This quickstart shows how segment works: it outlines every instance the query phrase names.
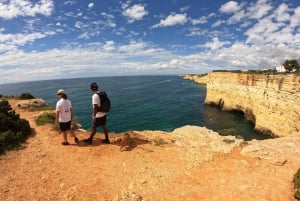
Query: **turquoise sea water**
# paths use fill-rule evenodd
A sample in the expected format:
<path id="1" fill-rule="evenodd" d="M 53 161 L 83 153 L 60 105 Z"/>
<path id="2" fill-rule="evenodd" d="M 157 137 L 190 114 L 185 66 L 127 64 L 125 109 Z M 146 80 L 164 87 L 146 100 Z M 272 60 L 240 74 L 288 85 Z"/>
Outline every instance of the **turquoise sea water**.
<path id="1" fill-rule="evenodd" d="M 238 113 L 224 112 L 215 107 L 203 105 L 206 92 L 206 86 L 197 84 L 191 81 L 182 79 L 181 77 L 172 75 L 168 76 L 163 76 L 135 76 L 113 77 L 82 78 L 58 80 L 53 80 L 19 83 L 0 85 L 0 94 L 5 95 L 13 95 L 17 96 L 25 92 L 31 93 L 34 97 L 39 97 L 45 100 L 49 106 L 55 107 L 57 99 L 56 93 L 58 89 L 63 88 L 67 93 L 72 102 L 74 111 L 79 121 L 85 129 L 89 129 L 91 121 L 91 92 L 89 88 L 91 82 L 97 82 L 101 90 L 105 90 L 111 99 L 112 105 L 111 111 L 107 117 L 107 124 L 111 132 L 123 132 L 133 130 L 156 130 L 171 131 L 179 127 L 186 125 L 193 125 L 204 126 L 213 130 L 218 131 L 224 129 L 235 129 L 239 135 L 243 137 L 247 140 L 254 139 L 264 139 L 265 137 L 254 130 L 252 123 L 243 118 L 243 115 Z"/>

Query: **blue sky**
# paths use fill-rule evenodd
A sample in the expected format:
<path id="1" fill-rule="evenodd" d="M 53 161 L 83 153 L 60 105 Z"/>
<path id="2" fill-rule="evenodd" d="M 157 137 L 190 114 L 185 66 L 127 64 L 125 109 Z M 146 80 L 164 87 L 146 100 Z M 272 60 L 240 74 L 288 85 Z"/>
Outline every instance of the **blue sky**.
<path id="1" fill-rule="evenodd" d="M 245 1 L 205 0 L 130 0 L 126 1 L 116 0 L 79 1 L 67 0 L 0 0 L 0 83 L 80 77 L 161 74 L 207 73 L 215 69 L 251 69 L 274 68 L 288 59 L 299 59 L 300 51 L 300 0 L 249 0 Z"/>

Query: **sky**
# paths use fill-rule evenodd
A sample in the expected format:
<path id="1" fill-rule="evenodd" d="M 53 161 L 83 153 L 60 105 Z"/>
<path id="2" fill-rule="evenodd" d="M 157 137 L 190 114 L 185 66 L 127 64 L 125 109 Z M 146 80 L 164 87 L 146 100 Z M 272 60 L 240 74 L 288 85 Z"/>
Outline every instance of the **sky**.
<path id="1" fill-rule="evenodd" d="M 139 75 L 190 74 L 200 74 L 218 70 L 273 69 L 288 59 L 300 59 L 300 0 L 238 0 L 234 1 L 214 0 L 93 0 L 0 0 L 0 84 L 27 81 L 88 77 Z"/>

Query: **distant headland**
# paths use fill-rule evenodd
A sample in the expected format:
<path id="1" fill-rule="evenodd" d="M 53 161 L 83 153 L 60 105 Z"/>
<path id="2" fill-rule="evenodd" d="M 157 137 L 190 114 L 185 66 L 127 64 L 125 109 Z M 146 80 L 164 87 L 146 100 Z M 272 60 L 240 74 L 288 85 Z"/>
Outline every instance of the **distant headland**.
<path id="1" fill-rule="evenodd" d="M 277 136 L 286 136 L 292 134 L 300 133 L 300 73 L 272 73 L 265 71 L 259 73 L 255 72 L 227 71 L 215 71 L 207 74 L 197 75 L 195 74 L 191 75 L 187 74 L 181 76 L 185 79 L 191 80 L 200 84 L 206 84 L 207 88 L 207 92 L 204 104 L 215 105 L 226 111 L 238 110 L 244 113 L 245 117 L 255 123 L 255 129 L 256 129 L 268 135 Z"/>

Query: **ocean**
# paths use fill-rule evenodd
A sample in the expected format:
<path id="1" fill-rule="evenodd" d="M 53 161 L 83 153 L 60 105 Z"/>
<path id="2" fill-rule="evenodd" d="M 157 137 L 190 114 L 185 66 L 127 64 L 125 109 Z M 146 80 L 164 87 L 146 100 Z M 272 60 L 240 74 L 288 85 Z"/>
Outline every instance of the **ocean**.
<path id="1" fill-rule="evenodd" d="M 223 112 L 218 107 L 204 105 L 206 90 L 206 86 L 198 84 L 175 75 L 162 75 L 160 76 L 125 76 L 103 77 L 51 80 L 6 84 L 0 85 L 0 94 L 18 96 L 22 93 L 29 93 L 36 97 L 44 99 L 49 106 L 55 107 L 57 99 L 56 93 L 58 89 L 64 89 L 73 105 L 74 114 L 82 125 L 84 129 L 89 129 L 91 125 L 91 112 L 92 114 L 90 83 L 97 82 L 100 89 L 106 92 L 111 100 L 112 106 L 111 110 L 107 117 L 107 124 L 109 131 L 118 133 L 135 130 L 154 130 L 171 131 L 179 127 L 187 125 L 194 125 L 206 127 L 218 132 L 225 129 L 234 130 L 246 140 L 257 139 L 264 139 L 267 137 L 254 130 L 254 125 L 243 117 L 242 113 L 232 112 Z M 99 129 L 100 133 L 103 130 Z"/>

